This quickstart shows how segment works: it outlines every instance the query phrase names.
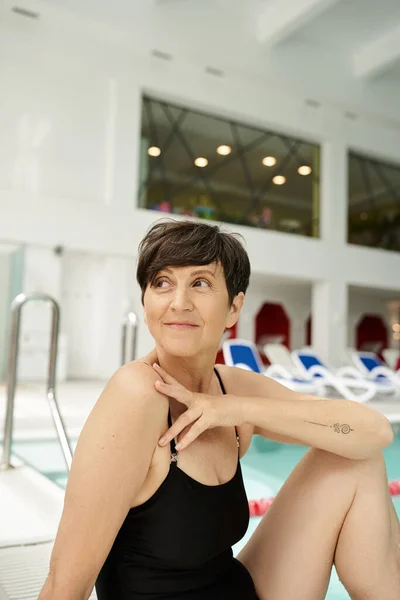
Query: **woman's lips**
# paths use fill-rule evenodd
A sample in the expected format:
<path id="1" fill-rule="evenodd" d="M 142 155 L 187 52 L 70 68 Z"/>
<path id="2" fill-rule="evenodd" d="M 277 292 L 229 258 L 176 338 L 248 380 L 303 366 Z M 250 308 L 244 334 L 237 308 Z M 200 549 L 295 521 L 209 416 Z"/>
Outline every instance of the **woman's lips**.
<path id="1" fill-rule="evenodd" d="M 197 327 L 197 325 L 185 324 L 178 324 L 173 323 L 169 324 L 165 324 L 169 327 L 177 329 L 186 329 L 193 328 Z"/>

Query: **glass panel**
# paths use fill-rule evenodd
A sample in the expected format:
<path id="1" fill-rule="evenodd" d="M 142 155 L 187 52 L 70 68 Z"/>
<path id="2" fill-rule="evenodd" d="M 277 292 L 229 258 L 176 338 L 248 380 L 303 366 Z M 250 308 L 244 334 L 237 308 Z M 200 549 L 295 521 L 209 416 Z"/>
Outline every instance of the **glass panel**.
<path id="1" fill-rule="evenodd" d="M 348 215 L 349 227 L 348 242 L 354 244 L 391 250 L 400 251 L 400 166 L 382 162 L 375 159 L 354 153 L 349 153 L 349 200 L 348 204 L 349 210 Z"/>
<path id="2" fill-rule="evenodd" d="M 142 116 L 142 144 L 140 174 L 139 206 L 162 211 L 233 223 L 319 237 L 319 146 L 274 132 L 260 129 L 155 100 L 145 97 L 143 101 Z"/>

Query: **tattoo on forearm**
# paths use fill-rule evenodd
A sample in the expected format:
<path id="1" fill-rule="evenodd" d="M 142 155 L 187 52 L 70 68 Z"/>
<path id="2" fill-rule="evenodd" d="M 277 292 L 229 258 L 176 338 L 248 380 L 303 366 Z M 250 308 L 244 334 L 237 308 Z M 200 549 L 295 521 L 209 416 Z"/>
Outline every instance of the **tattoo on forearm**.
<path id="1" fill-rule="evenodd" d="M 336 423 L 332 425 L 328 425 L 320 423 L 306 421 L 307 423 L 314 424 L 319 426 L 332 428 L 336 433 L 348 434 L 353 431 L 355 431 L 347 424 L 342 424 Z"/>

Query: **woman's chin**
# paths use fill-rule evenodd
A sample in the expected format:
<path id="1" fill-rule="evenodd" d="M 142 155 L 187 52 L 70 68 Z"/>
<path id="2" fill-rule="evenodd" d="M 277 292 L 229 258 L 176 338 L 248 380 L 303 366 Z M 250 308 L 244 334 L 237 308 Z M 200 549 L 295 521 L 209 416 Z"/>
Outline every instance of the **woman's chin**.
<path id="1" fill-rule="evenodd" d="M 190 343 L 180 340 L 169 341 L 159 344 L 162 348 L 165 353 L 175 356 L 185 358 L 195 357 L 203 350 L 199 344 Z"/>

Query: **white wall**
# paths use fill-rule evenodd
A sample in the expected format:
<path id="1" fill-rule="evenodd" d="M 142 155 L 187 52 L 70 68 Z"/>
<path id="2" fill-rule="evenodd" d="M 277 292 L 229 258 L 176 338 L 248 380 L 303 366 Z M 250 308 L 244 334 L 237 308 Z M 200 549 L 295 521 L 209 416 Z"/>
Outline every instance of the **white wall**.
<path id="1" fill-rule="evenodd" d="M 342 285 L 350 284 L 391 289 L 398 280 L 400 255 L 388 252 L 348 246 L 345 242 L 347 161 L 346 148 L 352 147 L 400 162 L 400 133 L 382 118 L 393 98 L 381 103 L 382 119 L 369 119 L 371 93 L 363 102 L 362 93 L 355 96 L 361 117 L 357 120 L 349 120 L 335 98 L 316 109 L 304 103 L 309 91 L 317 89 L 318 79 L 305 81 L 303 91 L 298 80 L 290 90 L 277 77 L 277 69 L 267 69 L 263 80 L 233 73 L 220 80 L 204 73 L 196 62 L 164 62 L 139 54 L 134 50 L 78 36 L 72 48 L 69 36 L 57 38 L 41 22 L 13 29 L 9 27 L 0 38 L 0 50 L 7 60 L 0 62 L 0 89 L 7 91 L 0 96 L 0 203 L 1 209 L 0 240 L 28 243 L 25 290 L 40 289 L 61 298 L 61 284 L 92 296 L 84 301 L 70 298 L 65 307 L 64 323 L 72 323 L 72 305 L 77 311 L 76 320 L 84 325 L 86 313 L 92 318 L 87 330 L 92 340 L 90 347 L 80 346 L 84 332 L 71 334 L 69 357 L 72 375 L 109 373 L 116 365 L 118 320 L 129 298 L 138 299 L 138 289 L 132 278 L 125 281 L 128 266 L 136 257 L 137 245 L 147 228 L 161 214 L 135 209 L 140 149 L 140 95 L 145 92 L 191 106 L 320 142 L 323 146 L 322 181 L 322 240 L 317 240 L 241 227 L 234 228 L 245 236 L 254 274 L 322 281 L 333 277 Z M 82 252 L 105 257 L 92 259 L 97 265 L 85 282 L 81 267 L 67 268 L 62 282 L 60 259 L 53 254 L 52 247 L 62 244 L 69 253 Z M 45 316 L 42 308 L 30 308 L 23 327 L 45 329 Z M 140 355 L 151 346 L 151 337 L 142 332 L 138 349 Z M 106 312 L 111 310 L 112 320 L 100 331 L 99 326 Z M 291 309 L 299 323 L 303 315 L 294 304 Z M 284 68 L 288 82 L 294 74 L 294 66 Z M 301 339 L 300 324 L 294 330 L 296 345 Z M 118 262 L 117 272 L 110 266 L 114 260 Z M 80 364 L 79 351 L 86 358 Z M 334 94 L 332 84 L 326 94 Z M 329 316 L 328 305 L 322 308 Z"/>
<path id="2" fill-rule="evenodd" d="M 146 342 L 146 338 L 141 317 L 141 310 L 134 292 L 134 261 L 130 259 L 103 256 L 77 252 L 67 252 L 63 258 L 62 273 L 62 316 L 63 330 L 67 333 L 68 343 L 68 375 L 73 378 L 88 379 L 95 378 L 106 379 L 120 366 L 121 348 L 121 327 L 124 314 L 131 309 L 137 311 L 139 318 L 139 346 L 142 351 Z"/>
<path id="3" fill-rule="evenodd" d="M 37 247 L 30 245 L 25 248 L 25 254 L 23 284 L 23 291 L 49 294 L 58 302 L 60 302 L 61 296 L 61 258 L 55 254 L 52 248 L 41 247 Z M 22 337 L 36 335 L 43 338 L 49 339 L 51 328 L 51 316 L 50 306 L 45 303 L 32 302 L 27 304 L 24 308 L 22 315 L 21 333 Z"/>

